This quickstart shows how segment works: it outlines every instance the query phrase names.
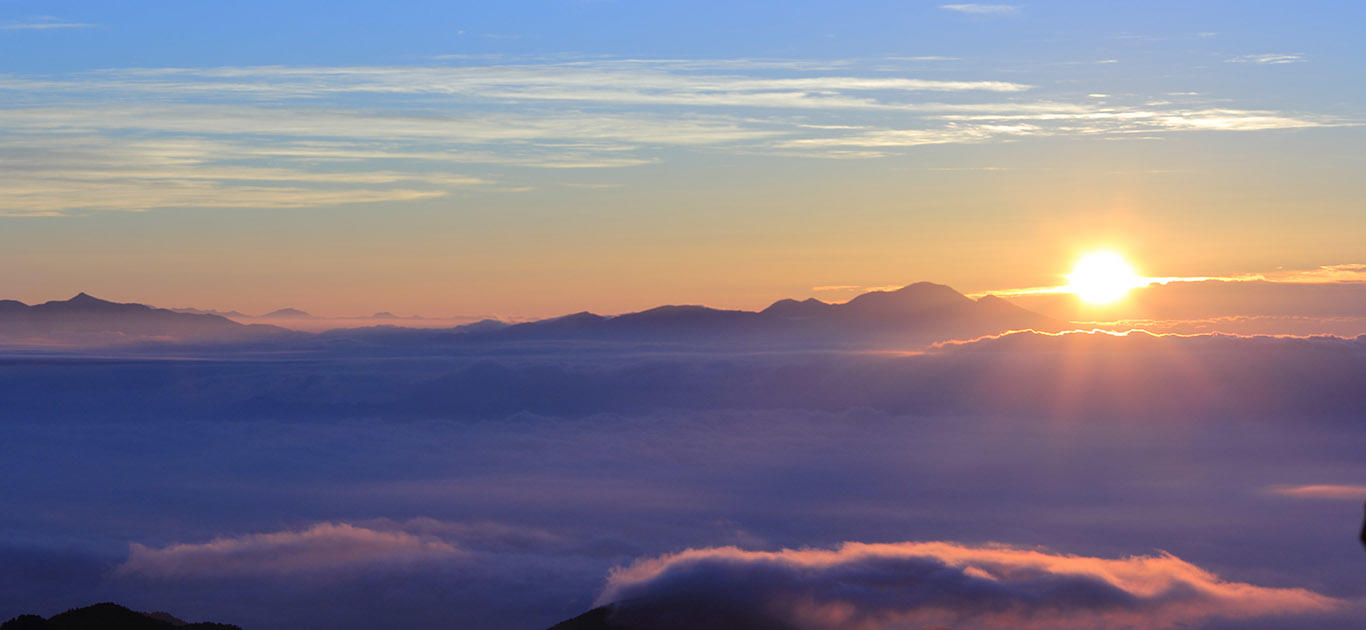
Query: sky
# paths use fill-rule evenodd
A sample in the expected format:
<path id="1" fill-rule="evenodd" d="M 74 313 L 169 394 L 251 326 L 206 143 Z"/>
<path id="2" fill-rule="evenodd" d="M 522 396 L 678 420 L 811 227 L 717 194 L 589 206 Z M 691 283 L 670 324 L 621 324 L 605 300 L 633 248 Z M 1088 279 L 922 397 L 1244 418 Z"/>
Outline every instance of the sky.
<path id="1" fill-rule="evenodd" d="M 955 3 L 902 1 L 853 3 L 553 1 L 508 3 L 370 2 L 73 2 L 3 0 L 0 12 L 0 296 L 33 303 L 88 292 L 107 299 L 258 313 L 289 306 L 332 317 L 387 311 L 428 316 L 530 318 L 587 310 L 611 314 L 673 302 L 756 309 L 782 297 L 847 299 L 861 289 L 935 280 L 969 293 L 1059 284 L 1079 253 L 1101 246 L 1124 252 L 1145 275 L 1169 277 L 1266 273 L 1363 262 L 1362 172 L 1366 90 L 1358 80 L 1366 55 L 1357 33 L 1366 9 L 1354 2 Z"/>

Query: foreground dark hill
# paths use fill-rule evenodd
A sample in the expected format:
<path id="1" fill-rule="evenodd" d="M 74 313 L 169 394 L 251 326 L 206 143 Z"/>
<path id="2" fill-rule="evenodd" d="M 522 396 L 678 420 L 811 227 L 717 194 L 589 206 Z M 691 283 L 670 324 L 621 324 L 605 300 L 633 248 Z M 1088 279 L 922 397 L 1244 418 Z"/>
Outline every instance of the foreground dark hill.
<path id="1" fill-rule="evenodd" d="M 609 606 L 601 606 L 592 609 L 579 616 L 563 621 L 553 626 L 548 630 L 630 630 L 628 627 L 614 622 L 612 618 L 613 607 Z"/>
<path id="2" fill-rule="evenodd" d="M 9 620 L 0 626 L 0 630 L 171 630 L 175 629 L 190 630 L 241 630 L 240 626 L 208 622 L 192 623 L 183 621 L 163 612 L 142 613 L 111 603 L 101 603 L 78 609 L 73 609 L 46 619 L 36 615 L 22 615 Z"/>
<path id="3" fill-rule="evenodd" d="M 662 615 L 638 610 L 627 604 L 610 604 L 591 609 L 583 614 L 556 624 L 547 630 L 691 630 L 695 628 L 725 628 L 735 630 L 800 630 L 795 626 L 778 621 L 760 611 L 745 612 L 723 604 L 712 610 L 684 610 Z"/>
<path id="4" fill-rule="evenodd" d="M 68 300 L 47 302 L 31 306 L 14 300 L 0 300 L 0 344 L 17 345 L 48 345 L 99 346 L 152 341 L 175 342 L 236 342 L 269 338 L 290 332 L 277 327 L 261 325 L 244 325 L 218 315 L 177 312 L 134 303 L 118 303 L 95 298 L 83 292 Z"/>

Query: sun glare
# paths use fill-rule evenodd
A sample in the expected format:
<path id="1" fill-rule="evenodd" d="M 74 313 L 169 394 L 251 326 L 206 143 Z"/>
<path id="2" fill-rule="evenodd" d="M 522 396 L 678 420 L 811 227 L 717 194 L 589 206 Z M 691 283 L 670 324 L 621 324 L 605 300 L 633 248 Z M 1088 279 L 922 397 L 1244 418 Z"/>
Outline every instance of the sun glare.
<path id="1" fill-rule="evenodd" d="M 1099 305 L 1112 303 L 1124 297 L 1131 289 L 1148 284 L 1121 255 L 1111 251 L 1100 251 L 1087 254 L 1077 261 L 1072 271 L 1067 277 L 1069 283 L 1066 290 L 1075 294 L 1086 303 Z"/>

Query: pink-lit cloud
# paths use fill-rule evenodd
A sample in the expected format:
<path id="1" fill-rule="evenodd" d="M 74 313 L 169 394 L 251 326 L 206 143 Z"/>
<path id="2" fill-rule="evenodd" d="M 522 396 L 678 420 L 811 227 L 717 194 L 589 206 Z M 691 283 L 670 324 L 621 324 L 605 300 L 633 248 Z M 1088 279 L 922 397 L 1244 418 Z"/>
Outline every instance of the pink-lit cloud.
<path id="1" fill-rule="evenodd" d="M 739 627 L 878 630 L 946 625 L 958 628 L 1054 628 L 1181 627 L 1213 618 L 1242 619 L 1267 616 L 1326 613 L 1345 603 L 1301 588 L 1269 588 L 1225 579 L 1170 554 L 1108 558 L 1067 555 L 1046 550 L 998 545 L 971 546 L 950 542 L 908 542 L 890 544 L 846 543 L 835 549 L 786 549 L 775 552 L 746 551 L 733 547 L 694 549 L 641 561 L 612 572 L 598 604 L 615 604 L 612 615 L 628 627 L 674 628 L 697 627 Z"/>
<path id="2" fill-rule="evenodd" d="M 365 526 L 325 522 L 315 524 L 305 529 L 216 538 L 204 543 L 179 543 L 157 548 L 132 542 L 128 559 L 116 569 L 117 574 L 157 578 L 209 577 L 235 576 L 241 577 L 306 573 L 327 573 L 384 565 L 404 564 L 457 557 L 465 553 L 453 543 L 420 529 L 411 532 L 384 524 Z"/>
<path id="3" fill-rule="evenodd" d="M 1311 484 L 1307 485 L 1276 485 L 1265 489 L 1270 493 L 1294 498 L 1317 499 L 1339 499 L 1366 500 L 1366 485 L 1358 484 Z"/>

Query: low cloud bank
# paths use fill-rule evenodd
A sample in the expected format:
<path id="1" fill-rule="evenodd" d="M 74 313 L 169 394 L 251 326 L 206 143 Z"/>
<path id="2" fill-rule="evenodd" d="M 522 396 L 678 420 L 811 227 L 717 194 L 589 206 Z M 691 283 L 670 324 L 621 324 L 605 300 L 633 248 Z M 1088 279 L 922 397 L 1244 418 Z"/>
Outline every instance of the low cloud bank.
<path id="1" fill-rule="evenodd" d="M 1313 270 L 1221 278 L 1185 279 L 1135 289 L 1125 299 L 1110 305 L 1099 306 L 1083 304 L 1071 293 L 1027 293 L 1002 295 L 1015 305 L 1056 318 L 1072 321 L 1148 320 L 1163 323 L 1167 330 L 1182 322 L 1207 326 L 1214 332 L 1240 332 L 1255 329 L 1266 334 L 1296 334 L 1302 330 L 1314 333 L 1331 333 L 1343 329 L 1347 319 L 1366 317 L 1366 265 L 1348 264 L 1322 267 Z M 1229 322 L 1228 318 L 1263 318 Z"/>
<path id="2" fill-rule="evenodd" d="M 948 625 L 958 628 L 1054 628 L 1171 627 L 1217 618 L 1242 619 L 1267 616 L 1324 613 L 1340 608 L 1344 602 L 1303 589 L 1265 587 L 1221 580 L 1218 576 L 1167 553 L 1114 559 L 1070 555 L 1000 545 L 970 546 L 947 542 L 908 542 L 891 544 L 847 543 L 833 550 L 809 549 L 756 552 L 730 547 L 695 549 L 646 560 L 612 571 L 598 604 L 614 604 L 611 620 L 624 627 L 662 630 L 704 627 L 734 627 L 805 630 L 845 629 L 872 630 Z"/>
<path id="3" fill-rule="evenodd" d="M 1359 385 L 1366 370 L 1366 339 L 1162 335 L 1089 333 L 1053 334 L 1025 332 L 945 345 L 921 354 L 839 353 L 705 354 L 650 352 L 648 345 L 618 349 L 625 354 L 598 356 L 592 344 L 543 349 L 543 354 L 457 354 L 434 361 L 417 358 L 386 361 L 383 369 L 356 369 L 342 359 L 304 363 L 178 361 L 82 362 L 66 366 L 39 361 L 14 365 L 0 384 L 0 415 L 29 419 L 182 417 L 283 419 L 349 417 L 470 419 L 505 418 L 521 413 L 561 417 L 609 413 L 646 414 L 662 411 L 798 409 L 825 411 L 861 409 L 920 416 L 984 416 L 1102 420 L 1131 418 L 1164 422 L 1185 422 L 1197 419 L 1354 422 L 1366 411 L 1366 390 Z"/>
<path id="4" fill-rule="evenodd" d="M 457 545 L 420 528 L 412 532 L 382 525 L 360 526 L 344 523 L 319 523 L 299 531 L 286 531 L 217 538 L 205 543 L 178 543 L 157 549 L 132 542 L 128 559 L 116 569 L 118 574 L 157 578 L 212 577 L 240 577 L 308 573 L 326 573 L 385 565 L 398 565 L 456 557 L 464 554 Z"/>

